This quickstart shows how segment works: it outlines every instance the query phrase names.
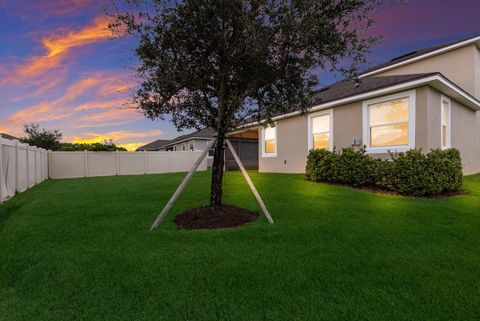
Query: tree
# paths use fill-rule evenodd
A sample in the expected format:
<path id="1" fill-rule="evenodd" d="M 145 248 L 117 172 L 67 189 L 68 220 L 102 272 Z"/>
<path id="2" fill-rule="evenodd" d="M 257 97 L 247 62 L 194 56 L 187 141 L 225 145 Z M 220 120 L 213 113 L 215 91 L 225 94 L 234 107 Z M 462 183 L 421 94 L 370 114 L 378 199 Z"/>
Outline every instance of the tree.
<path id="1" fill-rule="evenodd" d="M 64 151 L 86 151 L 84 150 L 91 151 L 128 151 L 124 148 L 116 145 L 110 140 L 110 141 L 105 140 L 103 143 L 62 143 L 59 149 L 59 150 Z"/>
<path id="2" fill-rule="evenodd" d="M 30 145 L 49 150 L 57 150 L 61 144 L 60 142 L 63 136 L 59 129 L 48 130 L 44 128 L 40 130 L 40 125 L 37 123 L 29 123 L 24 125 L 24 131 L 27 136 L 20 139 L 21 142 L 26 143 Z"/>
<path id="3" fill-rule="evenodd" d="M 359 65 L 366 62 L 365 56 L 378 38 L 365 35 L 365 29 L 373 24 L 371 13 L 382 0 L 154 0 L 148 1 L 126 0 L 129 9 L 122 13 L 116 5 L 110 15 L 116 19 L 109 27 L 114 31 L 136 36 L 139 42 L 134 52 L 140 62 L 136 70 L 140 84 L 131 99 L 147 117 L 163 119 L 168 115 L 178 130 L 195 128 L 212 127 L 217 134 L 211 182 L 210 207 L 221 206 L 225 143 L 226 135 L 247 119 L 257 120 L 263 125 L 272 124 L 273 115 L 299 110 L 304 112 L 309 106 L 309 96 L 319 83 L 314 72 L 325 70 L 339 71 L 349 76 L 355 75 Z M 347 69 L 338 66 L 345 60 L 350 61 Z"/>

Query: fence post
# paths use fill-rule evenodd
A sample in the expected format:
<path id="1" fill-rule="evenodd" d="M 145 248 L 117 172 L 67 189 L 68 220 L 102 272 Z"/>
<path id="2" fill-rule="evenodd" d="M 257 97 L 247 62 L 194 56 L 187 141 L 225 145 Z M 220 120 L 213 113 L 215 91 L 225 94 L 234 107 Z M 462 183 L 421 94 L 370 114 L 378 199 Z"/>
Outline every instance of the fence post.
<path id="1" fill-rule="evenodd" d="M 144 175 L 147 174 L 147 152 L 145 148 L 144 151 Z"/>
<path id="2" fill-rule="evenodd" d="M 52 168 L 52 152 L 50 149 L 48 152 L 48 163 L 47 161 L 48 165 L 48 173 L 47 177 L 50 178 L 51 178 Z"/>
<path id="3" fill-rule="evenodd" d="M 15 190 L 16 192 L 20 192 L 19 187 L 19 143 L 20 142 L 16 141 L 15 146 Z"/>
<path id="4" fill-rule="evenodd" d="M 171 151 L 167 151 L 168 154 L 166 155 L 168 156 L 167 159 L 168 169 L 168 173 L 171 173 L 172 172 L 171 163 L 171 153 L 172 153 Z"/>
<path id="5" fill-rule="evenodd" d="M 88 152 L 86 149 L 84 152 L 84 157 L 85 173 L 85 177 L 88 177 L 89 176 L 88 171 Z"/>
<path id="6" fill-rule="evenodd" d="M 116 150 L 116 174 L 118 177 L 119 173 L 119 152 L 120 151 Z"/>
<path id="7" fill-rule="evenodd" d="M 3 203 L 3 197 L 4 199 L 2 185 L 3 187 L 3 181 L 5 181 L 5 187 L 6 185 L 6 180 L 7 178 L 3 176 L 3 146 L 1 138 L 0 140 L 0 204 Z"/>
<path id="8" fill-rule="evenodd" d="M 30 147 L 27 143 L 26 148 L 26 164 L 27 164 L 26 168 L 27 188 L 28 189 L 30 188 L 29 184 L 30 176 L 30 165 L 29 167 L 30 162 L 30 158 L 29 151 Z"/>
<path id="9" fill-rule="evenodd" d="M 35 184 L 34 185 L 38 184 L 38 180 L 37 177 L 38 179 L 37 166 L 37 161 L 38 147 L 35 146 L 34 149 L 34 169 L 35 167 L 34 174 L 34 180 Z"/>

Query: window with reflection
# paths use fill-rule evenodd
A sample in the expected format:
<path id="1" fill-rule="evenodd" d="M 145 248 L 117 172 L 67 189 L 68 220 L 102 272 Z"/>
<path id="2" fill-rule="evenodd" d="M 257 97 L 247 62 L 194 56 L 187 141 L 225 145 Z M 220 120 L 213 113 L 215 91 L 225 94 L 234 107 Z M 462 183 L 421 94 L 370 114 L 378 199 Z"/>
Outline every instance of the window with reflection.
<path id="1" fill-rule="evenodd" d="M 276 152 L 276 128 L 274 127 L 266 127 L 268 128 L 264 128 L 264 153 L 267 154 L 275 154 Z"/>
<path id="2" fill-rule="evenodd" d="M 369 118 L 370 142 L 370 147 L 380 147 L 403 146 L 407 146 L 409 142 L 409 98 L 402 98 L 374 104 L 368 106 Z"/>
<path id="3" fill-rule="evenodd" d="M 330 114 L 325 115 L 317 116 L 311 118 L 312 124 L 311 123 L 312 129 L 312 135 L 313 149 L 330 149 Z"/>

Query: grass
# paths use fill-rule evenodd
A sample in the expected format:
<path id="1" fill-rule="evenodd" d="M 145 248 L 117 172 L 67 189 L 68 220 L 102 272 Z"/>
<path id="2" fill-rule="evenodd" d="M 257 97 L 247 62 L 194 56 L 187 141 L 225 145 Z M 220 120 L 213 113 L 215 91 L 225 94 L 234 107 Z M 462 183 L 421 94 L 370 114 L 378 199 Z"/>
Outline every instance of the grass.
<path id="1" fill-rule="evenodd" d="M 236 320 L 471 320 L 479 320 L 480 305 L 480 175 L 465 178 L 465 188 L 470 195 L 443 199 L 411 199 L 389 195 L 380 195 L 342 187 L 306 182 L 301 175 L 251 174 L 275 221 L 271 227 L 263 217 L 255 223 L 243 228 L 213 231 L 178 231 L 172 222 L 174 215 L 186 209 L 205 204 L 208 198 L 209 172 L 196 175 L 159 230 L 149 233 L 150 225 L 185 174 L 173 174 L 46 181 L 0 206 L 0 320 Z M 253 210 L 259 208 L 239 172 L 227 172 L 225 179 L 225 202 Z"/>

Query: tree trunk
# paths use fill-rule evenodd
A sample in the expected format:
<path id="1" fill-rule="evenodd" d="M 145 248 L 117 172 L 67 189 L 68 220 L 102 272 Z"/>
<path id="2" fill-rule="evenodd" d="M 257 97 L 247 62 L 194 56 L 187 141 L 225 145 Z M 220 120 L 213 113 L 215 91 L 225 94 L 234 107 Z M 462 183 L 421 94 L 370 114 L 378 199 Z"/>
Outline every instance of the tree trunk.
<path id="1" fill-rule="evenodd" d="M 217 144 L 215 148 L 211 182 L 210 207 L 217 207 L 222 205 L 222 199 L 223 177 L 224 170 L 225 142 L 225 138 L 223 134 L 219 135 L 217 139 Z"/>

